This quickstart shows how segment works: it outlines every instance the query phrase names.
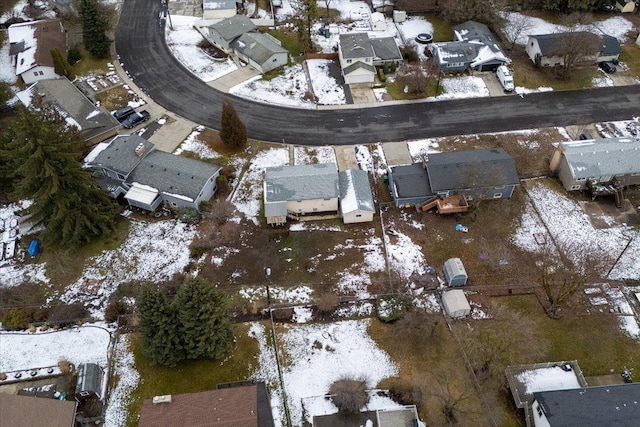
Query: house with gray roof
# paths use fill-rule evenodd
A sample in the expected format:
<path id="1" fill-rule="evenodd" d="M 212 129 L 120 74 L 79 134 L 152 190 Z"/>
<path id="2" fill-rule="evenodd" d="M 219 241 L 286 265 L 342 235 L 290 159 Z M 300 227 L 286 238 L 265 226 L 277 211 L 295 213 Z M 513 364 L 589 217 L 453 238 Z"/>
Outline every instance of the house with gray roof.
<path id="1" fill-rule="evenodd" d="M 208 41 L 221 50 L 227 53 L 232 53 L 233 49 L 231 45 L 233 42 L 243 34 L 257 30 L 256 26 L 246 15 L 236 15 L 222 20 L 207 27 L 203 34 L 207 39 Z"/>
<path id="2" fill-rule="evenodd" d="M 640 184 L 640 140 L 636 138 L 614 138 L 600 139 L 559 143 L 550 163 L 550 169 L 558 174 L 560 180 L 567 191 L 580 191 L 585 190 L 594 183 L 609 183 L 615 181 L 623 187 Z"/>
<path id="3" fill-rule="evenodd" d="M 369 176 L 367 172 L 360 169 L 348 169 L 339 173 L 340 208 L 344 224 L 351 223 L 368 222 L 373 221 L 373 216 L 375 213 L 375 207 L 369 181 Z"/>
<path id="4" fill-rule="evenodd" d="M 236 55 L 242 60 L 257 69 L 261 73 L 265 73 L 288 63 L 288 51 L 281 46 L 281 42 L 269 34 L 256 32 L 249 32 L 243 34 L 231 43 L 231 46 Z"/>
<path id="5" fill-rule="evenodd" d="M 348 33 L 339 35 L 339 58 L 343 76 L 347 84 L 367 83 L 372 84 L 375 78 L 375 66 L 402 61 L 402 56 L 398 47 L 393 37 L 370 38 L 367 33 Z"/>
<path id="6" fill-rule="evenodd" d="M 66 77 L 38 81 L 17 94 L 18 99 L 28 108 L 35 104 L 43 104 L 51 107 L 66 120 L 67 124 L 71 125 L 77 128 L 80 135 L 86 143 L 92 145 L 116 135 L 120 123 L 110 114 L 100 106 L 95 105 L 74 85 Z"/>
<path id="7" fill-rule="evenodd" d="M 486 25 L 473 21 L 469 21 L 453 27 L 455 40 L 450 42 L 433 43 L 428 46 L 435 60 L 442 72 L 460 72 L 469 69 L 480 71 L 495 71 L 499 66 L 508 64 L 510 60 L 503 52 L 490 30 Z"/>
<path id="8" fill-rule="evenodd" d="M 297 165 L 291 166 L 269 167 L 265 169 L 265 176 L 263 185 L 264 193 L 265 215 L 269 225 L 285 224 L 287 216 L 297 217 L 316 214 L 329 215 L 337 215 L 339 210 L 339 200 L 338 173 L 336 164 L 329 163 L 327 164 Z"/>
<path id="9" fill-rule="evenodd" d="M 614 37 L 607 35 L 598 35 L 590 32 L 582 31 L 577 32 L 570 32 L 535 35 L 529 35 L 525 50 L 530 59 L 538 66 L 562 66 L 564 63 L 564 58 L 568 51 L 578 50 L 580 54 L 579 62 L 586 63 L 590 62 L 594 63 L 608 61 L 617 60 L 622 50 L 619 41 Z"/>
<path id="10" fill-rule="evenodd" d="M 629 384 L 621 384 L 548 391 L 535 392 L 532 407 L 534 427 L 568 427 L 572 426 L 591 427 L 607 426 L 612 427 L 624 427 L 637 425 L 640 418 L 640 383 L 631 383 Z"/>
<path id="11" fill-rule="evenodd" d="M 434 197 L 448 197 L 454 195 L 464 195 L 467 200 L 481 199 L 486 200 L 511 197 L 515 188 L 519 184 L 519 180 L 513 159 L 502 148 L 441 153 L 432 153 L 425 157 L 421 163 L 391 167 L 388 172 L 390 190 L 395 202 L 398 207 L 420 204 Z"/>
<path id="12" fill-rule="evenodd" d="M 136 135 L 123 135 L 115 137 L 108 145 L 98 147 L 88 156 L 87 167 L 91 168 L 101 187 L 108 191 L 113 198 L 123 197 L 129 205 L 154 212 L 163 203 L 172 208 L 188 207 L 198 210 L 201 202 L 210 200 L 216 189 L 216 180 L 220 173 L 221 168 L 216 165 L 156 150 L 152 143 Z"/>

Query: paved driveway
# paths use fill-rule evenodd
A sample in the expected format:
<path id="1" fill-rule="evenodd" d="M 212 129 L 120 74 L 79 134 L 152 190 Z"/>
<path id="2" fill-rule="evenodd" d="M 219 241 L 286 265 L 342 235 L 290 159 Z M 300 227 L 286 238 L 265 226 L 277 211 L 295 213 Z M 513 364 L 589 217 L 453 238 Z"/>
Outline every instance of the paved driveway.
<path id="1" fill-rule="evenodd" d="M 228 93 L 231 88 L 252 78 L 260 75 L 260 73 L 254 68 L 248 65 L 246 65 L 215 80 L 208 82 L 208 85 L 224 93 Z"/>
<path id="2" fill-rule="evenodd" d="M 358 169 L 358 164 L 356 158 L 354 145 L 349 145 L 345 146 L 334 146 L 334 150 L 339 171 L 342 171 L 354 168 Z"/>
<path id="3" fill-rule="evenodd" d="M 382 146 L 386 160 L 388 166 L 403 165 L 410 164 L 413 162 L 406 142 L 391 142 L 389 143 L 383 143 Z"/>

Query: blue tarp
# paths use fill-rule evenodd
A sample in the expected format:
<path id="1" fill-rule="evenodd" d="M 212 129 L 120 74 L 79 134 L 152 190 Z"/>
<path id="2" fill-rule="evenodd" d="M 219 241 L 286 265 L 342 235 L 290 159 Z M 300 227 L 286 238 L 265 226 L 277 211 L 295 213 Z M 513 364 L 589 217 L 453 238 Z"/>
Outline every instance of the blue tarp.
<path id="1" fill-rule="evenodd" d="M 36 240 L 32 240 L 29 246 L 27 251 L 30 256 L 34 257 L 38 255 L 40 251 L 40 243 Z"/>

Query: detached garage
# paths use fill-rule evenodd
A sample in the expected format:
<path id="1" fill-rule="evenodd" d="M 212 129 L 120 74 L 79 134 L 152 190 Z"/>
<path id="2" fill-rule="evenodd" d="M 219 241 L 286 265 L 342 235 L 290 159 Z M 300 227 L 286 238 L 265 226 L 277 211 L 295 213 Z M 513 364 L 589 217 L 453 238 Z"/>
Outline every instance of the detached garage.
<path id="1" fill-rule="evenodd" d="M 451 258 L 444 262 L 444 274 L 447 285 L 451 287 L 462 286 L 466 284 L 468 277 L 466 271 L 462 262 L 459 258 Z"/>
<path id="2" fill-rule="evenodd" d="M 455 319 L 466 317 L 470 314 L 471 308 L 463 291 L 459 289 L 453 289 L 442 294 L 442 301 L 443 307 L 447 315 Z"/>

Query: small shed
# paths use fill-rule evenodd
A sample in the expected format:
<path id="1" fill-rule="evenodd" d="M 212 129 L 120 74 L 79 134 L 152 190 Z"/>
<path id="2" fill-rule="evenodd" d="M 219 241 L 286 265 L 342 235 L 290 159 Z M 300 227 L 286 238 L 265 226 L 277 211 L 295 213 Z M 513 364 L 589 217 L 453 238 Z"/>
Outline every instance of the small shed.
<path id="1" fill-rule="evenodd" d="M 466 317 L 470 314 L 471 308 L 465 295 L 461 289 L 452 289 L 443 293 L 442 300 L 443 307 L 447 315 L 455 319 Z"/>
<path id="2" fill-rule="evenodd" d="M 447 285 L 451 287 L 462 286 L 466 284 L 468 277 L 466 271 L 462 262 L 459 258 L 451 258 L 444 262 L 444 274 Z"/>
<path id="3" fill-rule="evenodd" d="M 98 364 L 92 363 L 86 363 L 88 364 L 83 364 L 78 367 L 75 395 L 78 401 L 82 401 L 92 399 L 98 399 L 102 400 L 103 382 L 104 373 L 102 369 Z"/>
<path id="4" fill-rule="evenodd" d="M 385 18 L 383 14 L 379 12 L 375 12 L 371 14 L 370 19 L 370 27 L 372 31 L 385 31 L 387 30 L 387 26 Z"/>
<path id="5" fill-rule="evenodd" d="M 393 10 L 393 22 L 396 23 L 401 23 L 406 21 L 407 16 L 406 11 L 397 10 Z"/>

